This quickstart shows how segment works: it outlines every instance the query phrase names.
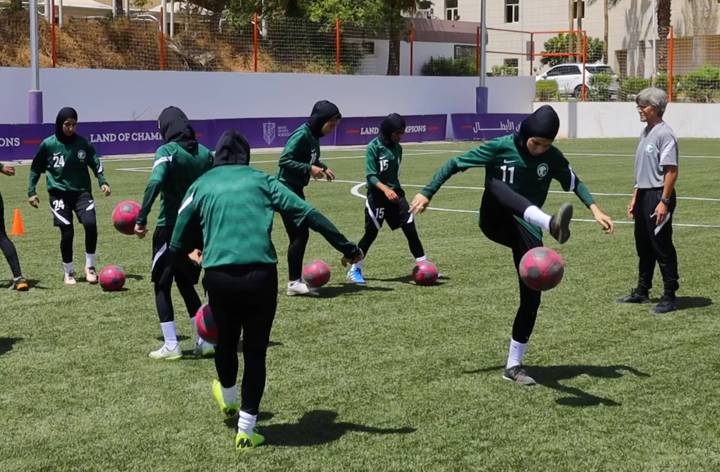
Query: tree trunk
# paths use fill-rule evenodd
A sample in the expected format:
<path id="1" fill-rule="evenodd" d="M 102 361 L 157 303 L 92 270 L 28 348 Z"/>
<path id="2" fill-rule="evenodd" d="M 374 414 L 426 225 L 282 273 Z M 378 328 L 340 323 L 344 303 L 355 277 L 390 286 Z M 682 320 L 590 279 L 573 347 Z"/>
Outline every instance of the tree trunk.
<path id="1" fill-rule="evenodd" d="M 21 11 L 22 9 L 22 0 L 12 0 L 10 4 L 10 11 Z"/>
<path id="2" fill-rule="evenodd" d="M 671 0 L 658 0 L 656 13 L 657 19 L 658 42 L 657 45 L 657 68 L 659 72 L 667 72 L 668 68 L 668 52 L 667 50 L 669 29 L 671 22 Z"/>
<path id="3" fill-rule="evenodd" d="M 609 0 L 604 0 L 604 33 L 603 56 L 603 61 L 605 64 L 609 64 Z"/>
<path id="4" fill-rule="evenodd" d="M 387 75 L 400 75 L 400 42 L 402 33 L 400 28 L 396 25 L 391 25 L 389 40 L 389 55 L 388 60 Z"/>
<path id="5" fill-rule="evenodd" d="M 568 0 L 568 19 L 569 23 L 568 30 L 575 30 L 574 19 L 574 0 Z M 572 32 L 568 36 L 568 48 L 567 53 L 570 54 L 575 51 L 575 36 Z M 566 58 L 561 58 L 561 62 L 569 62 L 573 59 L 570 56 Z"/>
<path id="6" fill-rule="evenodd" d="M 116 16 L 119 17 L 124 16 L 123 0 L 113 0 L 114 5 L 115 3 L 115 8 Z"/>

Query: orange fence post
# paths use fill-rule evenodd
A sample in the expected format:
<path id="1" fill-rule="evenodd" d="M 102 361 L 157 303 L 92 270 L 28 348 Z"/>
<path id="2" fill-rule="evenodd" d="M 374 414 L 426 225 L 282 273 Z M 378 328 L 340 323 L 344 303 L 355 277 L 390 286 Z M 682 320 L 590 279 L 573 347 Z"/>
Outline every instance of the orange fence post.
<path id="1" fill-rule="evenodd" d="M 582 56 L 581 54 L 583 67 L 582 88 L 582 101 L 586 101 L 587 99 L 586 73 L 587 52 L 588 41 L 586 32 L 584 30 L 579 34 L 581 34 L 582 44 Z"/>
<path id="2" fill-rule="evenodd" d="M 57 64 L 57 45 L 56 30 L 55 17 L 56 19 L 55 11 L 55 7 L 54 0 L 52 0 L 51 3 L 51 53 L 52 67 L 55 68 Z"/>
<path id="3" fill-rule="evenodd" d="M 253 26 L 253 71 L 256 72 L 258 71 L 258 62 L 259 48 L 258 25 L 258 17 L 257 13 L 254 13 L 252 22 Z"/>
<path id="4" fill-rule="evenodd" d="M 476 29 L 476 53 L 475 57 L 476 63 L 476 75 L 480 75 L 480 39 L 481 41 L 480 32 L 480 28 L 479 25 Z"/>
<path id="5" fill-rule="evenodd" d="M 158 40 L 159 38 L 159 68 L 161 71 L 165 69 L 165 49 L 163 27 L 165 21 L 164 14 L 164 10 L 161 6 L 160 13 L 159 35 Z"/>
<path id="6" fill-rule="evenodd" d="M 341 42 L 340 23 L 340 19 L 336 17 L 336 70 L 336 74 L 340 74 L 340 52 Z"/>
<path id="7" fill-rule="evenodd" d="M 414 38 L 415 30 L 414 25 L 411 21 L 410 28 L 409 36 L 410 42 L 410 59 L 409 63 L 410 71 L 410 76 L 414 75 L 413 74 L 414 62 Z"/>
<path id="8" fill-rule="evenodd" d="M 668 59 L 668 73 L 668 89 L 667 93 L 669 102 L 672 102 L 673 98 L 673 73 L 674 51 L 674 29 L 672 25 L 669 28 Z"/>

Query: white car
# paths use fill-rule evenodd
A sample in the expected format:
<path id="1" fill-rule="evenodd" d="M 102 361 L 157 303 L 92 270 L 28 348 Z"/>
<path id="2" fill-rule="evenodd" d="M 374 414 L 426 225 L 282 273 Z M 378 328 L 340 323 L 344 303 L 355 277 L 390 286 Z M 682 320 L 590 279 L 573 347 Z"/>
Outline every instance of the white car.
<path id="1" fill-rule="evenodd" d="M 567 63 L 557 65 L 551 68 L 542 74 L 536 77 L 536 81 L 545 80 L 552 80 L 558 82 L 558 90 L 561 95 L 569 96 L 580 97 L 582 93 L 583 73 L 582 74 L 583 63 Z M 602 73 L 611 75 L 612 80 L 609 90 L 610 92 L 610 98 L 617 98 L 619 86 L 618 78 L 610 66 L 603 64 L 585 64 L 585 82 L 587 87 L 591 88 L 591 79 L 592 75 Z"/>

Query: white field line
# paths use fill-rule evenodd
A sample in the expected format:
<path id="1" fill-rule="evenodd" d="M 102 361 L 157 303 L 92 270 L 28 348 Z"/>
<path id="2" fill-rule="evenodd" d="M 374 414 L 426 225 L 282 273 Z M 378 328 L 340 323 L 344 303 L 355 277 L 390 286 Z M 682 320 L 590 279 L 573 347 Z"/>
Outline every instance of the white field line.
<path id="1" fill-rule="evenodd" d="M 477 214 L 478 210 L 451 209 L 435 207 L 427 207 L 428 210 L 441 211 L 445 212 L 466 213 Z M 705 228 L 720 228 L 720 225 L 695 224 L 679 223 L 673 223 L 673 226 L 678 227 Z M 359 192 L 359 189 L 363 187 L 366 183 L 362 182 L 353 186 L 350 191 L 351 195 L 359 198 L 366 199 L 367 197 Z M 573 218 L 572 221 L 578 222 L 597 223 L 594 219 Z M 629 225 L 634 223 L 633 221 L 619 220 L 615 220 L 614 224 L 625 224 Z M 342 182 L 355 183 L 351 181 L 339 181 Z"/>

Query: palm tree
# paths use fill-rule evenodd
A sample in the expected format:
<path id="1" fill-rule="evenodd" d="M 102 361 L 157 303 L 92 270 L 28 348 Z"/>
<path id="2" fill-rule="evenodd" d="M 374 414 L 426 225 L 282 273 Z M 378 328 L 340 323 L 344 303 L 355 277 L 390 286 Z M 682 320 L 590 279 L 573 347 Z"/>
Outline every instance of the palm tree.
<path id="1" fill-rule="evenodd" d="M 667 40 L 671 22 L 671 0 L 657 0 L 657 9 L 656 13 L 658 37 L 657 62 L 658 71 L 663 72 L 667 72 L 668 61 Z"/>
<path id="2" fill-rule="evenodd" d="M 389 0 L 385 3 L 384 14 L 389 30 L 389 51 L 387 75 L 399 75 L 400 53 L 400 41 L 403 34 L 407 28 L 407 20 L 402 15 L 402 11 L 414 11 L 419 4 L 425 4 L 428 2 L 413 0 Z"/>

